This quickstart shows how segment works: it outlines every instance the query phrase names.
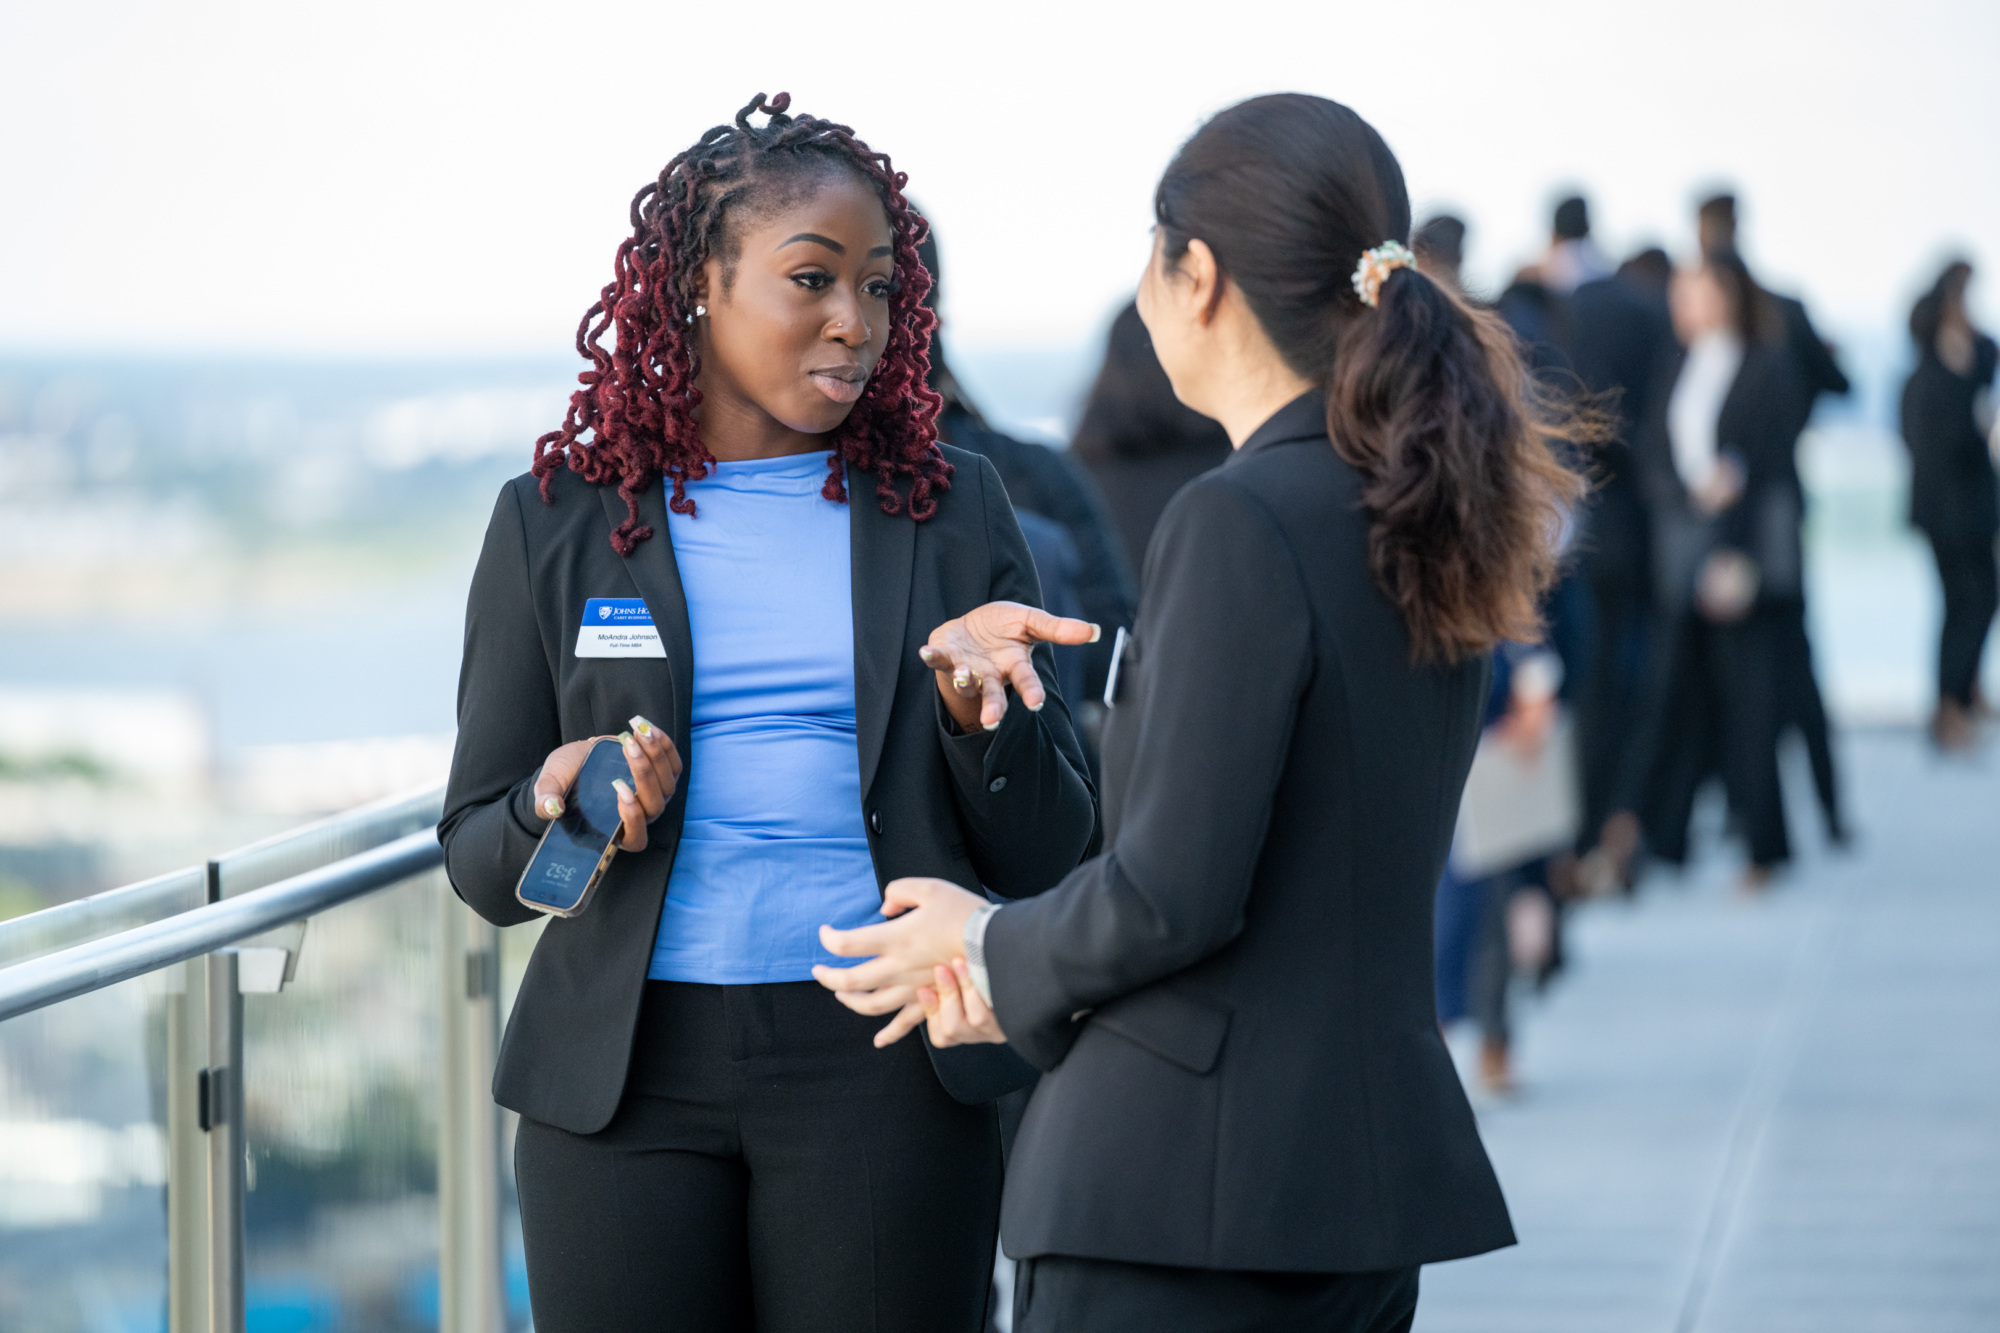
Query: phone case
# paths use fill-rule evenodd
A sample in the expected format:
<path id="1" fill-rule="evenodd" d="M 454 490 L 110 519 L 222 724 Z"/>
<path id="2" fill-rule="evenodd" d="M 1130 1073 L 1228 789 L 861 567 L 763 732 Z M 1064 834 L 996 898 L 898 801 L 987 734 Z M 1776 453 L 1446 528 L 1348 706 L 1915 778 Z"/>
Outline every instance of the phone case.
<path id="1" fill-rule="evenodd" d="M 516 893 L 517 901 L 534 910 L 549 915 L 564 918 L 574 918 L 586 910 L 619 848 L 615 836 L 607 845 L 573 906 L 564 908 L 527 897 L 523 891 L 538 862 L 543 845 L 559 825 L 552 821 L 538 842 L 535 850 L 517 883 Z M 578 767 L 579 776 L 588 766 L 590 755 L 595 753 L 597 747 L 606 744 L 618 745 L 618 741 L 607 738 L 599 741 L 586 753 L 584 763 Z"/>

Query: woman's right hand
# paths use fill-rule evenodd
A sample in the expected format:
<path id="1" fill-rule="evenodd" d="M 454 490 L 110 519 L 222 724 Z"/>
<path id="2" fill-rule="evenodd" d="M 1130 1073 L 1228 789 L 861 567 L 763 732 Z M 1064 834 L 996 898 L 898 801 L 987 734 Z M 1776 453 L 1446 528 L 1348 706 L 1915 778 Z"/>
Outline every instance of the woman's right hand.
<path id="1" fill-rule="evenodd" d="M 548 755 L 534 785 L 535 812 L 546 821 L 560 817 L 565 808 L 564 799 L 572 787 L 590 748 L 602 739 L 620 742 L 634 781 L 630 787 L 621 780 L 614 780 L 622 825 L 616 843 L 622 851 L 643 851 L 648 843 L 648 825 L 662 813 L 675 792 L 684 764 L 671 737 L 640 715 L 630 719 L 631 730 L 616 737 L 595 737 L 562 745 Z"/>
<path id="2" fill-rule="evenodd" d="M 935 671 L 938 690 L 948 712 L 963 732 L 998 729 L 1007 709 L 1006 689 L 1010 684 L 1031 712 L 1041 709 L 1046 695 L 1030 654 L 1036 641 L 1074 645 L 1095 642 L 1101 633 L 1097 624 L 1053 615 L 1038 608 L 1014 602 L 989 602 L 937 627 L 918 654 L 925 665 Z"/>

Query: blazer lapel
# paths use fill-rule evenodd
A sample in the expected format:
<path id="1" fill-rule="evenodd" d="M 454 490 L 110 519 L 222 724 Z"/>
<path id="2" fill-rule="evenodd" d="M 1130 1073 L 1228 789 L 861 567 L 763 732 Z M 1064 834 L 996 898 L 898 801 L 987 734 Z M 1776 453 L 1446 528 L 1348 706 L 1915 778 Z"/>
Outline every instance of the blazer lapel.
<path id="1" fill-rule="evenodd" d="M 637 497 L 641 522 L 652 527 L 654 535 L 622 559 L 647 606 L 660 636 L 672 687 L 675 713 L 673 735 L 685 758 L 690 743 L 693 666 L 692 638 L 684 588 L 679 576 L 669 530 L 662 483 L 656 481 Z M 627 518 L 626 506 L 615 487 L 598 488 L 612 530 Z"/>
<path id="2" fill-rule="evenodd" d="M 862 794 L 869 793 L 883 751 L 904 651 L 917 525 L 905 514 L 891 516 L 880 511 L 872 476 L 850 469 L 848 475 L 857 740 Z"/>

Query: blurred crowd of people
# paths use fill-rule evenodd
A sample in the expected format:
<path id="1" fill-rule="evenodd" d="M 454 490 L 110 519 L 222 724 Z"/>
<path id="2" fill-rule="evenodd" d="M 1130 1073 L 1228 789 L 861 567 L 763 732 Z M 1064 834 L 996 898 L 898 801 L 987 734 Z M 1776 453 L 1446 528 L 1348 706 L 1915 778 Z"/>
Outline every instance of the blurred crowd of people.
<path id="1" fill-rule="evenodd" d="M 1437 956 L 1440 1021 L 1472 1018 L 1480 1030 L 1480 1080 L 1496 1093 L 1513 1087 L 1507 995 L 1517 975 L 1544 982 L 1560 967 L 1562 908 L 1580 896 L 1634 891 L 1644 860 L 1683 864 L 1698 792 L 1719 779 L 1731 831 L 1746 847 L 1743 889 L 1761 891 L 1792 856 L 1777 758 L 1782 737 L 1798 733 L 1830 844 L 1849 843 L 1829 725 L 1807 635 L 1798 442 L 1820 396 L 1848 394 L 1849 382 L 1800 302 L 1761 285 L 1737 248 L 1737 200 L 1724 193 L 1700 203 L 1697 256 L 1678 267 L 1658 248 L 1613 264 L 1593 242 L 1587 201 L 1571 196 L 1555 208 L 1547 253 L 1519 273 L 1493 304 L 1524 344 L 1541 389 L 1603 419 L 1590 465 L 1596 488 L 1573 522 L 1570 572 L 1548 599 L 1546 639 L 1498 653 L 1487 726 L 1438 902 Z M 1903 396 L 1903 433 L 1912 455 L 1911 520 L 1931 538 L 1946 596 L 1932 739 L 1945 751 L 1977 744 L 1979 655 L 1994 612 L 1995 481 L 1986 390 L 1994 378 L 1994 344 L 1971 327 L 1964 298 L 1971 267 L 1955 261 L 1919 303 L 1910 323 L 1920 360 Z M 1416 252 L 1434 276 L 1457 284 L 1466 228 L 1461 219 L 1439 215 L 1418 229 Z"/>
<path id="2" fill-rule="evenodd" d="M 1800 738 L 1829 843 L 1849 842 L 1829 722 L 1807 635 L 1798 442 L 1821 395 L 1848 395 L 1849 380 L 1800 301 L 1764 287 L 1738 249 L 1736 198 L 1720 193 L 1698 206 L 1698 254 L 1680 265 L 1655 246 L 1615 263 L 1594 240 L 1587 200 L 1571 196 L 1555 207 L 1547 250 L 1489 303 L 1521 340 L 1540 392 L 1593 420 L 1592 495 L 1572 519 L 1568 573 L 1547 600 L 1545 639 L 1496 653 L 1484 735 L 1436 908 L 1439 1021 L 1477 1025 L 1483 1086 L 1504 1093 L 1514 1085 L 1508 994 L 1518 977 L 1543 985 L 1562 967 L 1562 914 L 1577 898 L 1633 892 L 1646 862 L 1685 863 L 1698 793 L 1713 781 L 1725 792 L 1729 830 L 1746 846 L 1745 891 L 1763 890 L 1792 856 L 1777 758 L 1787 732 Z M 1067 453 L 1016 441 L 989 425 L 937 353 L 931 383 L 945 398 L 942 435 L 993 460 L 1021 514 L 1051 609 L 1111 626 L 1130 625 L 1148 538 L 1179 487 L 1229 455 L 1222 428 L 1176 401 L 1132 305 L 1112 321 L 1104 357 Z M 1910 518 L 1933 548 L 1945 598 L 1931 739 L 1946 752 L 1973 748 L 1988 710 L 1977 685 L 1985 638 L 2000 600 L 1994 553 L 2000 502 L 1990 448 L 1996 344 L 1972 325 L 1966 301 L 1971 265 L 1953 261 L 1918 302 L 1909 322 L 1918 362 L 1902 394 L 1902 432 L 1912 458 Z M 1412 239 L 1422 269 L 1463 292 L 1467 223 L 1444 213 L 1425 220 Z M 1092 734 L 1109 658 L 1103 646 L 1059 650 L 1067 693 Z"/>

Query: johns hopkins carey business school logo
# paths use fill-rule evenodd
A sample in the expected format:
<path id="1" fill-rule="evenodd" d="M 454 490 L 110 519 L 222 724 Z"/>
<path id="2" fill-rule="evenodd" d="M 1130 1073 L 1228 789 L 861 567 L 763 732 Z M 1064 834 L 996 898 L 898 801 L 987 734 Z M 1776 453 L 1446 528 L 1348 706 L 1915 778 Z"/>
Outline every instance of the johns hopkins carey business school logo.
<path id="1" fill-rule="evenodd" d="M 659 634 L 643 598 L 591 598 L 586 601 L 575 650 L 577 657 L 665 657 Z"/>

